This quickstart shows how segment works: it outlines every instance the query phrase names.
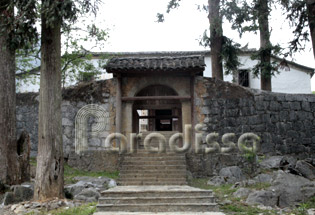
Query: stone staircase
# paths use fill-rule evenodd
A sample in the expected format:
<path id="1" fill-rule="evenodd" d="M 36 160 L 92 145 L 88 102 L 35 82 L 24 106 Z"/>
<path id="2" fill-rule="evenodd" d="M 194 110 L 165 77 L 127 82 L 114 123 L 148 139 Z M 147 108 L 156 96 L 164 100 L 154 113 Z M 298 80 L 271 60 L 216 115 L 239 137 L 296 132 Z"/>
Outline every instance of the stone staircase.
<path id="1" fill-rule="evenodd" d="M 101 197 L 97 206 L 97 211 L 126 212 L 177 212 L 209 212 L 218 210 L 212 191 L 208 190 L 204 190 L 187 186 L 118 186 L 116 187 L 102 192 Z"/>
<path id="2" fill-rule="evenodd" d="M 120 171 L 120 176 L 117 182 L 119 186 L 113 188 L 102 192 L 97 207 L 97 215 L 117 214 L 143 214 L 147 212 L 154 214 L 156 213 L 177 214 L 205 214 L 217 214 L 212 212 L 217 210 L 217 205 L 211 190 L 204 190 L 187 186 L 186 173 L 186 162 L 185 155 L 170 152 L 169 147 L 167 147 L 167 152 L 159 154 L 157 153 L 149 153 L 144 150 L 143 143 L 144 138 L 149 134 L 145 131 L 139 144 L 137 153 L 124 155 L 124 159 Z M 169 138 L 176 132 L 158 132 L 165 136 L 168 144 Z M 152 141 L 152 146 L 158 146 L 158 141 Z"/>
<path id="3" fill-rule="evenodd" d="M 145 131 L 142 136 L 137 153 L 125 155 L 120 172 L 120 177 L 118 180 L 118 185 L 128 186 L 137 185 L 187 185 L 186 174 L 186 160 L 184 154 L 171 153 L 167 143 L 167 153 L 150 153 L 146 152 L 143 145 L 143 141 L 145 137 L 150 133 Z M 168 143 L 169 138 L 176 132 L 158 132 L 163 135 L 164 135 Z M 158 143 L 156 139 L 153 139 L 151 145 L 156 147 Z"/>

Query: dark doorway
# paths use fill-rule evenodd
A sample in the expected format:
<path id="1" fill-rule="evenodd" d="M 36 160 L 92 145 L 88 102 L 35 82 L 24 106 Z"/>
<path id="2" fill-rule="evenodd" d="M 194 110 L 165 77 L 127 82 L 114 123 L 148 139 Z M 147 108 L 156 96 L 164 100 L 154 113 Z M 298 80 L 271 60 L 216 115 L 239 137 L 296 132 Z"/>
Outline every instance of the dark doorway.
<path id="1" fill-rule="evenodd" d="M 239 70 L 239 75 L 238 79 L 239 81 L 239 85 L 246 87 L 249 87 L 250 83 L 249 85 L 249 74 L 248 70 Z"/>
<path id="2" fill-rule="evenodd" d="M 156 120 L 155 119 L 156 126 L 155 124 L 156 131 L 172 131 L 172 110 L 155 110 L 155 114 Z"/>
<path id="3" fill-rule="evenodd" d="M 180 100 L 161 100 L 158 99 L 154 100 L 143 100 L 135 101 L 133 105 L 133 132 L 138 133 L 144 131 L 182 131 L 181 120 L 181 104 Z M 160 85 L 153 85 L 143 89 L 135 95 L 138 96 L 175 96 L 178 94 L 171 88 L 166 86 Z"/>

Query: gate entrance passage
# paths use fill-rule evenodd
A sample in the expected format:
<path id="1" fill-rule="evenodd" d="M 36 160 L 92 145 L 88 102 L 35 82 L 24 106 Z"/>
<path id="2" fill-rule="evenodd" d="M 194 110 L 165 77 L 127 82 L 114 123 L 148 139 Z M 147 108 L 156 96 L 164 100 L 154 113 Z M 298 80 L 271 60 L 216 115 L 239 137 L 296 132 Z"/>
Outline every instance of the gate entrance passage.
<path id="1" fill-rule="evenodd" d="M 166 86 L 160 85 L 152 85 L 154 86 L 149 86 L 139 91 L 136 95 L 138 97 L 155 98 L 157 99 L 145 99 L 134 102 L 133 109 L 133 123 L 133 132 L 139 133 L 145 131 L 181 131 L 181 104 L 180 100 L 176 99 L 177 93 L 171 88 Z M 170 97 L 166 100 L 158 99 L 162 97 Z"/>

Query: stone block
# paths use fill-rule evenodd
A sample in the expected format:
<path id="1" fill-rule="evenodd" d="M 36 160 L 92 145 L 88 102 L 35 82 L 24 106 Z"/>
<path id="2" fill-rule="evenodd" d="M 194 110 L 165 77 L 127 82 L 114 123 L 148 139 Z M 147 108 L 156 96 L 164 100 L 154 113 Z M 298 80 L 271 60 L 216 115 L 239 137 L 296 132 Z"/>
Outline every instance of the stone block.
<path id="1" fill-rule="evenodd" d="M 310 103 L 308 102 L 303 101 L 302 104 L 302 110 L 307 111 L 311 111 Z"/>
<path id="2" fill-rule="evenodd" d="M 62 118 L 62 125 L 65 126 L 74 126 L 74 122 L 70 120 L 67 118 Z"/>
<path id="3" fill-rule="evenodd" d="M 291 102 L 290 104 L 290 108 L 293 110 L 301 110 L 301 107 L 300 102 Z"/>

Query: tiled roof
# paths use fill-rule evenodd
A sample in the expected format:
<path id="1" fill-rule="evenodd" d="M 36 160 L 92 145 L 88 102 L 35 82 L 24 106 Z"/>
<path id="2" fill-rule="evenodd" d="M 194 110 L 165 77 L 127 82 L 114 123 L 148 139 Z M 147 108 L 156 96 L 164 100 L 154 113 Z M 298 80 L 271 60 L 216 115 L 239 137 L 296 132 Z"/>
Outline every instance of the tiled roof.
<path id="1" fill-rule="evenodd" d="M 204 56 L 198 55 L 192 55 L 188 56 L 174 56 L 152 57 L 115 57 L 110 59 L 104 68 L 110 73 L 121 72 L 136 71 L 142 72 L 149 71 L 161 71 L 159 72 L 168 71 L 177 71 L 198 70 L 196 71 L 204 70 L 205 64 L 204 60 Z"/>
<path id="2" fill-rule="evenodd" d="M 96 52 L 90 53 L 95 57 L 104 56 L 108 58 L 112 57 L 125 58 L 143 58 L 150 57 L 148 58 L 159 57 L 171 57 L 188 56 L 193 55 L 210 56 L 210 51 L 157 51 L 155 52 Z M 302 71 L 310 74 L 313 76 L 314 72 L 314 68 L 306 66 L 296 63 L 292 61 L 287 61 L 290 67 L 293 66 Z M 241 53 L 238 55 L 243 56 L 241 55 L 249 56 L 256 52 L 254 51 L 256 50 L 248 49 L 243 49 Z M 282 61 L 283 59 L 273 55 L 272 57 L 277 61 Z"/>

